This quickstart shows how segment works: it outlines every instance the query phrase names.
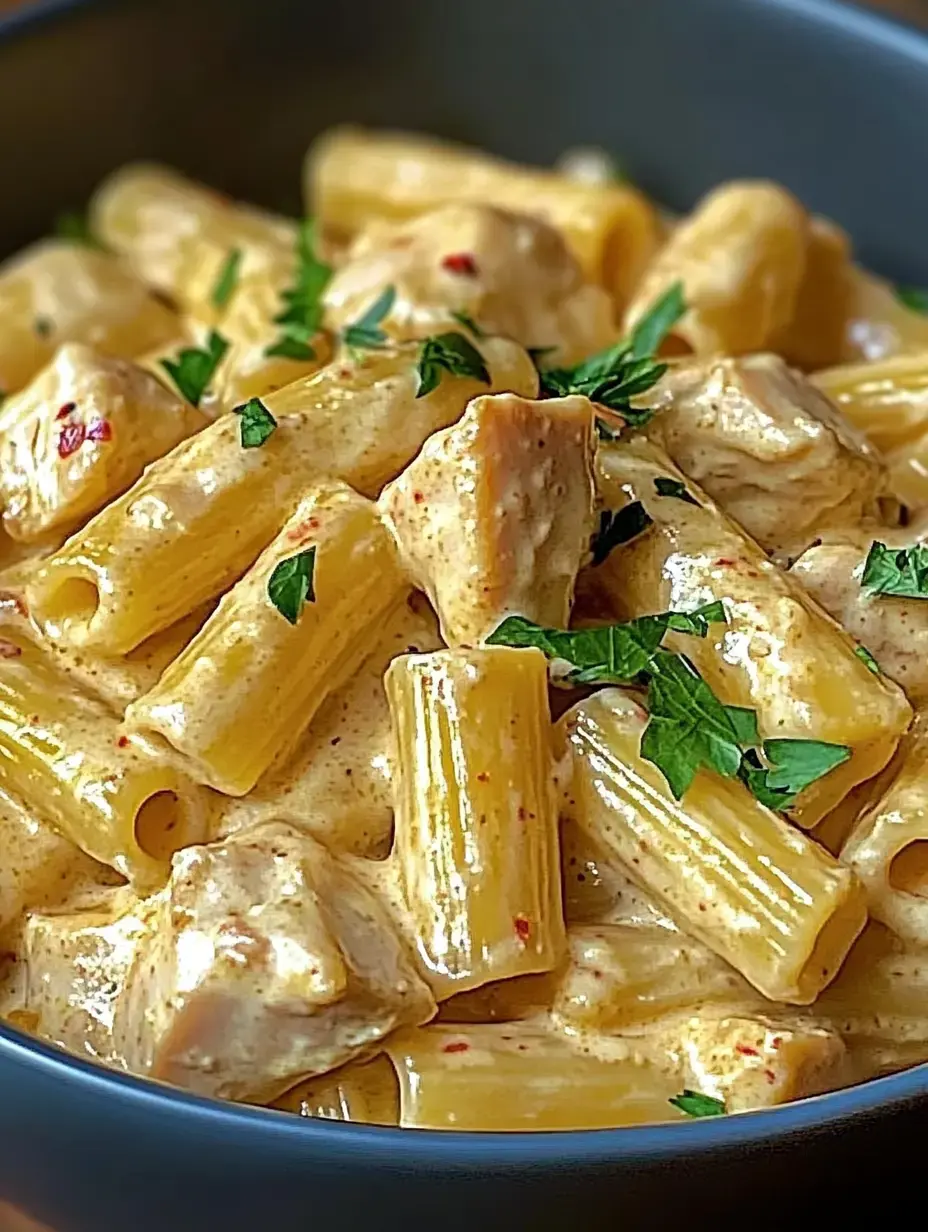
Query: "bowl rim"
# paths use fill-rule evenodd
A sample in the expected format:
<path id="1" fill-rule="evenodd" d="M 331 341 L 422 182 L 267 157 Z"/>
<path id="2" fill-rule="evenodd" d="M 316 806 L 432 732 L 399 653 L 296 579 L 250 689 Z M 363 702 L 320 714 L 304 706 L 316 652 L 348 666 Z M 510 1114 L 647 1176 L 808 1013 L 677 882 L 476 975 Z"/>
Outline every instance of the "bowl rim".
<path id="1" fill-rule="evenodd" d="M 423 1170 L 494 1171 L 609 1166 L 619 1163 L 661 1161 L 686 1153 L 699 1156 L 734 1149 L 743 1150 L 838 1128 L 854 1117 L 874 1118 L 897 1111 L 928 1094 L 928 1063 L 838 1090 L 773 1107 L 727 1116 L 608 1129 L 530 1132 L 482 1132 L 410 1129 L 313 1119 L 277 1110 L 224 1102 L 112 1069 L 35 1038 L 0 1020 L 0 1061 L 38 1072 L 56 1084 L 80 1088 L 85 1096 L 120 1102 L 126 1114 L 180 1116 L 221 1138 L 260 1137 L 268 1145 L 328 1148 L 388 1168 L 406 1169 L 412 1164 Z M 928 66 L 928 31 L 896 15 L 875 11 L 844 0 L 766 0 L 767 5 L 794 14 L 798 19 L 837 30 Z M 105 4 L 109 0 L 39 0 L 0 18 L 0 42 L 32 31 L 53 19 Z"/>

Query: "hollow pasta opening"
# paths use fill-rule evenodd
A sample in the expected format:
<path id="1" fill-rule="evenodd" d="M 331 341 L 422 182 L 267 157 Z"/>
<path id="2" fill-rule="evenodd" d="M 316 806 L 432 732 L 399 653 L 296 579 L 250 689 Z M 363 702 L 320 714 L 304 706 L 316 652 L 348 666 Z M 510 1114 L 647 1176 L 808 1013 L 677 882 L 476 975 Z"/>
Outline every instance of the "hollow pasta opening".
<path id="1" fill-rule="evenodd" d="M 822 987 L 826 986 L 836 974 L 839 966 L 854 940 L 861 933 L 862 923 L 858 900 L 852 897 L 828 919 L 817 936 L 814 947 L 799 976 L 797 983 L 798 995 L 796 999 L 798 1004 L 811 1004 Z"/>
<path id="2" fill-rule="evenodd" d="M 178 796 L 173 791 L 163 790 L 155 793 L 142 804 L 136 815 L 134 828 L 137 842 L 147 855 L 158 861 L 168 861 L 175 851 L 185 845 L 185 808 Z"/>
<path id="3" fill-rule="evenodd" d="M 55 625 L 88 625 L 97 611 L 100 601 L 99 588 L 93 580 L 77 575 L 70 575 L 44 589 L 41 598 L 41 613 L 44 620 Z"/>
<path id="4" fill-rule="evenodd" d="M 891 861 L 889 869 L 889 881 L 892 889 L 928 898 L 928 840 L 916 840 L 901 849 Z"/>

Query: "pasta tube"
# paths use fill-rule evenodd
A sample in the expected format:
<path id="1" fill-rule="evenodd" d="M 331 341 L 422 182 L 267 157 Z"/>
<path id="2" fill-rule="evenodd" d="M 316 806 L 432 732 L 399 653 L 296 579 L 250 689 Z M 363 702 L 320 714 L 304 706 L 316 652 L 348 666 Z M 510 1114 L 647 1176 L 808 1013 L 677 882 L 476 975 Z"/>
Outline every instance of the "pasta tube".
<path id="1" fill-rule="evenodd" d="M 171 764 L 156 758 L 149 745 L 122 735 L 118 719 L 101 703 L 69 686 L 28 639 L 5 629 L 3 670 L 0 674 L 0 755 L 4 788 L 96 860 L 109 865 L 136 884 L 148 888 L 165 879 L 171 852 L 184 845 L 203 840 L 207 820 L 201 791 Z"/>
<path id="2" fill-rule="evenodd" d="M 928 787 L 925 776 L 928 763 L 928 732 L 921 717 L 897 777 L 887 785 L 885 793 L 858 822 L 841 851 L 841 859 L 855 870 L 867 889 L 870 914 L 887 925 L 906 942 L 921 946 L 928 945 Z"/>
<path id="3" fill-rule="evenodd" d="M 371 1061 L 353 1062 L 325 1076 L 308 1080 L 275 1100 L 270 1107 L 304 1116 L 321 1119 L 394 1126 L 399 1124 L 399 1093 L 396 1072 L 387 1057 L 378 1057 Z"/>
<path id="4" fill-rule="evenodd" d="M 244 796 L 275 759 L 283 759 L 292 750 L 324 700 L 352 676 L 368 654 L 380 622 L 399 605 L 408 589 L 393 542 L 371 503 L 340 482 L 322 480 L 309 490 L 271 544 L 231 591 L 150 692 L 127 708 L 128 728 L 168 742 L 192 777 L 232 796 Z M 313 557 L 307 599 L 301 609 L 285 613 L 273 599 L 273 579 L 291 562 L 309 554 Z"/>
<path id="5" fill-rule="evenodd" d="M 328 327 L 338 330 L 358 318 L 385 285 L 393 285 L 397 294 L 385 326 L 393 335 L 403 338 L 424 337 L 448 328 L 457 313 L 466 313 L 483 331 L 512 338 L 525 347 L 546 351 L 545 364 L 574 364 L 615 341 L 611 299 L 603 288 L 586 282 L 578 264 L 559 233 L 539 219 L 476 203 L 450 204 L 404 222 L 375 224 L 359 235 L 345 264 L 336 272 L 324 295 Z"/>
<path id="6" fill-rule="evenodd" d="M 682 281 L 687 312 L 673 328 L 672 336 L 700 356 L 744 354 L 769 348 L 793 318 L 805 267 L 808 238 L 808 218 L 801 205 L 783 187 L 764 181 L 732 181 L 711 191 L 677 227 L 644 274 L 626 311 L 624 323 L 627 333 L 674 283 Z"/>
<path id="7" fill-rule="evenodd" d="M 189 847 L 175 856 L 171 880 L 156 902 L 156 924 L 150 940 L 138 948 L 114 1014 L 114 1042 L 131 1070 L 216 1097 L 269 1103 L 302 1079 L 328 1072 L 377 1050 L 383 1038 L 396 1028 L 423 1024 L 433 1016 L 436 1007 L 383 906 L 350 869 L 312 839 L 282 824 L 269 824 L 209 847 Z"/>
<path id="8" fill-rule="evenodd" d="M 573 707 L 558 725 L 572 756 L 574 775 L 568 798 L 568 813 L 604 844 L 638 883 L 662 900 L 681 926 L 733 966 L 766 997 L 798 1004 L 810 1004 L 836 973 L 866 921 L 865 894 L 854 875 L 811 840 L 758 802 L 741 783 L 703 772 L 697 774 L 683 802 L 675 801 L 660 771 L 640 756 L 640 744 L 647 717 L 635 702 L 618 690 L 604 690 Z"/>
<path id="9" fill-rule="evenodd" d="M 840 362 L 845 348 L 845 336 L 854 293 L 854 275 L 850 239 L 844 231 L 827 218 L 812 217 L 809 222 L 804 274 L 798 290 L 792 318 L 779 337 L 770 343 L 770 348 L 789 362 L 809 372 Z"/>
<path id="10" fill-rule="evenodd" d="M 589 925 L 568 929 L 569 961 L 559 981 L 553 1005 L 554 1020 L 573 1032 L 591 1031 L 616 1032 L 652 1022 L 667 1014 L 707 1004 L 760 1004 L 760 998 L 731 966 L 698 942 L 668 929 L 609 925 Z"/>
<path id="11" fill-rule="evenodd" d="M 560 893 L 556 802 L 553 788 L 546 664 L 541 652 L 496 648 L 402 656 L 391 664 L 385 678 L 396 743 L 396 859 L 419 955 L 436 1000 L 495 980 L 554 969 L 565 947 Z"/>
<path id="12" fill-rule="evenodd" d="M 679 1116 L 667 1101 L 680 1091 L 674 1078 L 639 1060 L 631 1047 L 623 1058 L 610 1061 L 573 1051 L 566 1041 L 536 1028 L 507 1024 L 464 1027 L 438 1025 L 397 1035 L 388 1041 L 387 1051 L 397 1071 L 400 1084 L 401 1126 L 408 1128 L 474 1131 L 529 1131 L 595 1129 L 675 1119 Z"/>
<path id="13" fill-rule="evenodd" d="M 607 848 L 568 816 L 561 817 L 560 833 L 565 917 L 568 925 L 598 924 L 649 930 L 660 929 L 673 934 L 680 932 L 660 903 L 634 883 L 616 862 Z M 559 772 L 566 768 L 558 765 Z"/>
<path id="14" fill-rule="evenodd" d="M 261 820 L 283 819 L 322 841 L 330 849 L 378 860 L 389 854 L 393 835 L 393 740 L 383 676 L 391 661 L 400 654 L 425 653 L 442 647 L 435 618 L 417 593 L 386 618 L 372 654 L 345 685 L 331 693 L 319 708 L 292 755 L 271 767 L 244 799 L 227 802 L 218 832 L 224 837 Z"/>
<path id="15" fill-rule="evenodd" d="M 854 785 L 873 776 L 888 762 L 912 715 L 902 691 L 886 678 L 872 673 L 858 655 L 850 638 L 810 601 L 801 587 L 781 571 L 691 483 L 686 486 L 692 502 L 658 494 L 654 481 L 667 476 L 683 479 L 651 445 L 633 443 L 601 449 L 598 458 L 600 492 L 613 507 L 638 498 L 653 521 L 646 533 L 614 550 L 596 572 L 618 614 L 624 618 L 671 609 L 689 610 L 715 600 L 724 600 L 728 623 L 705 640 L 671 634 L 665 643 L 687 654 L 723 704 L 755 708 L 761 736 L 812 739 L 849 746 L 853 756 L 804 791 L 789 811 L 791 818 L 807 829 L 838 804 Z"/>
<path id="16" fill-rule="evenodd" d="M 6 402 L 0 415 L 0 499 L 4 504 L 3 522 L 6 531 L 18 540 L 33 541 L 57 534 L 61 538 L 138 480 L 144 467 L 206 424 L 206 418 L 166 390 L 156 379 L 126 360 L 103 357 L 81 343 L 63 345 L 52 361 L 21 393 Z"/>
<path id="17" fill-rule="evenodd" d="M 324 135 L 309 152 L 304 171 L 305 194 L 310 212 L 335 231 L 355 232 L 374 218 L 400 221 L 452 202 L 475 202 L 535 215 L 561 232 L 588 279 L 606 287 L 621 305 L 626 301 L 657 244 L 660 232 L 657 214 L 642 193 L 626 184 L 588 185 L 551 172 L 505 163 L 476 151 L 407 134 L 370 132 L 340 127 Z"/>
<path id="18" fill-rule="evenodd" d="M 32 246 L 0 266 L 0 388 L 7 394 L 21 390 L 52 357 L 59 346 L 67 341 L 83 342 L 106 354 L 130 358 L 172 337 L 177 332 L 177 318 L 112 256 L 65 241 L 47 240 Z"/>
<path id="19" fill-rule="evenodd" d="M 592 406 L 585 397 L 571 397 L 534 402 L 506 394 L 475 398 L 458 424 L 432 436 L 402 475 L 382 493 L 380 506 L 396 538 L 410 576 L 426 591 L 438 612 L 444 638 L 450 644 L 474 644 L 489 635 L 508 614 L 518 612 L 544 625 L 565 627 L 570 613 L 577 572 L 588 551 L 593 527 Z"/>
<path id="20" fill-rule="evenodd" d="M 804 547 L 828 527 L 852 525 L 877 511 L 877 497 L 884 478 L 880 459 L 861 433 L 854 431 L 815 387 L 774 355 L 758 355 L 737 359 L 721 359 L 681 368 L 665 381 L 666 405 L 652 421 L 647 431 L 689 478 L 697 483 L 766 550 L 782 553 Z"/>
<path id="21" fill-rule="evenodd" d="M 897 355 L 921 353 L 928 350 L 928 318 L 905 305 L 892 285 L 855 266 L 852 275 L 852 289 L 851 302 L 845 329 L 844 346 L 841 362 L 851 363 L 863 360 L 875 362 Z"/>
<path id="22" fill-rule="evenodd" d="M 90 212 L 93 229 L 109 247 L 125 258 L 142 280 L 179 302 L 186 310 L 210 318 L 215 289 L 231 253 L 240 253 L 237 269 L 240 280 L 292 261 L 296 235 L 295 223 L 232 201 L 164 167 L 151 164 L 129 164 L 103 181 L 91 201 Z"/>

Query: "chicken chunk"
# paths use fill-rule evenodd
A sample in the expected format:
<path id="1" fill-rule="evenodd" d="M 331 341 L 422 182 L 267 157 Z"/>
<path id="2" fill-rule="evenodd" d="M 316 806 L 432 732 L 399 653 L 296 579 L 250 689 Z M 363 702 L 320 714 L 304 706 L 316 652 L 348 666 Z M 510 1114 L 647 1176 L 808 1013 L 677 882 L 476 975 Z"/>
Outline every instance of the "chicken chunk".
<path id="1" fill-rule="evenodd" d="M 709 494 L 767 550 L 782 553 L 803 549 L 823 528 L 853 524 L 874 509 L 883 474 L 880 456 L 819 391 L 775 355 L 762 354 L 681 367 L 666 378 L 658 404 L 662 408 L 652 421 L 648 435 L 663 447 L 677 465 Z"/>
<path id="2" fill-rule="evenodd" d="M 31 541 L 51 535 L 62 537 L 132 485 L 147 465 L 207 423 L 205 417 L 167 390 L 156 378 L 130 362 L 100 355 L 79 342 L 62 346 L 53 359 L 20 394 L 7 401 L 0 416 L 0 500 L 5 506 L 3 521 L 6 531 L 16 540 Z"/>
<path id="3" fill-rule="evenodd" d="M 911 530 L 887 530 L 879 525 L 831 532 L 812 545 L 795 561 L 790 572 L 808 591 L 873 657 L 880 670 L 898 683 L 917 707 L 928 703 L 928 605 L 923 600 L 886 595 L 871 596 L 861 586 L 864 565 L 871 546 L 876 539 L 890 547 L 909 547 L 917 537 Z"/>
<path id="4" fill-rule="evenodd" d="M 273 1099 L 305 1077 L 324 1073 L 372 1050 L 394 1027 L 423 1024 L 435 1014 L 435 1004 L 394 927 L 386 908 L 347 867 L 314 840 L 279 822 L 249 829 L 221 844 L 186 849 L 175 856 L 170 884 L 159 897 L 154 934 L 138 950 L 121 995 L 114 1022 L 114 1042 L 130 1070 L 217 1097 L 263 1101 Z"/>
<path id="5" fill-rule="evenodd" d="M 380 508 L 397 539 L 409 573 L 429 596 L 439 615 L 443 636 L 449 645 L 473 645 L 485 637 L 509 614 L 520 614 L 545 625 L 567 627 L 577 573 L 587 553 L 593 528 L 592 407 L 582 396 L 533 402 L 510 394 L 475 398 L 458 424 L 432 435 L 406 470 L 381 495 Z"/>
<path id="6" fill-rule="evenodd" d="M 450 327 L 456 311 L 469 315 L 487 332 L 509 336 L 528 348 L 554 348 L 549 362 L 572 364 L 613 342 L 616 336 L 610 297 L 604 289 L 585 282 L 580 266 L 555 228 L 535 218 L 480 204 L 451 204 L 403 223 L 376 223 L 355 242 L 348 261 L 335 276 L 324 294 L 328 324 L 338 329 L 356 319 L 385 286 L 392 285 L 397 292 L 387 328 L 401 338 L 423 337 Z"/>

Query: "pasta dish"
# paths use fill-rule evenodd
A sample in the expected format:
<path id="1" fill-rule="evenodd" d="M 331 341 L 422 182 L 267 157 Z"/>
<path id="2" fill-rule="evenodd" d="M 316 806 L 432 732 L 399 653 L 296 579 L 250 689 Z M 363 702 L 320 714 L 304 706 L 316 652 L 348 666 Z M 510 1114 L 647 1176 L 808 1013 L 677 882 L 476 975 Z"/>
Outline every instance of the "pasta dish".
<path id="1" fill-rule="evenodd" d="M 208 1095 L 316 1117 L 445 1130 L 587 1129 L 731 1114 L 845 1086 L 928 1059 L 928 665 L 928 293 L 888 285 L 856 264 L 848 235 L 771 181 L 725 182 L 680 218 L 659 209 L 599 150 L 571 150 L 552 171 L 523 167 L 430 139 L 344 128 L 323 135 L 306 157 L 302 222 L 260 211 L 156 165 L 128 165 L 100 185 L 87 211 L 0 267 L 0 993 L 7 1022 L 101 1064 Z"/>

